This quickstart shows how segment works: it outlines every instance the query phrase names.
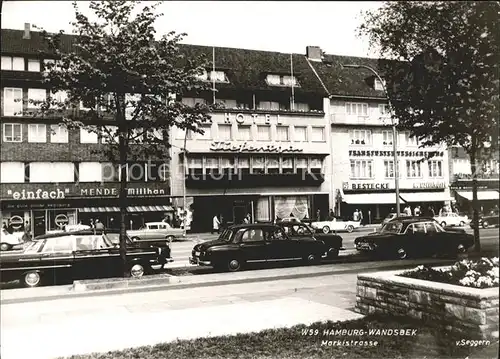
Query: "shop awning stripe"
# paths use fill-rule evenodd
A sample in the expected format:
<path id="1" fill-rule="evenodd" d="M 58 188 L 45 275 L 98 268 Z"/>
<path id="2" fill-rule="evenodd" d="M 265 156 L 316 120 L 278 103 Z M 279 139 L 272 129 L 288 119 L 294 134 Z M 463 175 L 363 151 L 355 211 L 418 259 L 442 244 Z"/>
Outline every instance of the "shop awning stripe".
<path id="1" fill-rule="evenodd" d="M 164 205 L 155 205 L 153 206 L 131 206 L 127 207 L 127 211 L 130 212 L 169 212 L 174 210 L 172 206 Z M 78 212 L 85 213 L 95 213 L 116 212 L 120 212 L 120 208 L 115 206 L 111 207 L 88 207 L 80 208 Z"/>
<path id="2" fill-rule="evenodd" d="M 402 200 L 409 203 L 432 202 L 438 202 L 453 201 L 454 199 L 444 192 L 413 192 L 409 193 L 399 193 Z"/>
<path id="3" fill-rule="evenodd" d="M 396 202 L 395 193 L 364 193 L 362 194 L 344 194 L 343 201 L 349 204 L 395 204 Z"/>
<path id="4" fill-rule="evenodd" d="M 488 191 L 478 191 L 478 200 L 494 200 L 498 201 L 500 196 L 498 191 L 490 190 Z M 473 197 L 473 195 L 472 191 L 457 191 L 457 194 L 461 197 L 467 199 L 468 201 L 472 201 Z"/>

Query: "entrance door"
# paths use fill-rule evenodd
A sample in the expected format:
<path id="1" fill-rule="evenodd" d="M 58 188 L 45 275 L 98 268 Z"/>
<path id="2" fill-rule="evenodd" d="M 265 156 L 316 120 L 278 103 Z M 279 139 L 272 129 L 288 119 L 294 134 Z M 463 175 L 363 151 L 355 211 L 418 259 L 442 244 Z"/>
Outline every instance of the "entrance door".
<path id="1" fill-rule="evenodd" d="M 33 213 L 34 236 L 34 237 L 45 234 L 46 232 L 46 214 L 45 210 L 34 210 Z"/>
<path id="2" fill-rule="evenodd" d="M 247 210 L 246 206 L 239 205 L 235 205 L 234 207 L 233 205 L 233 218 L 234 224 L 238 224 L 243 223 L 243 220 L 247 214 L 248 211 Z"/>

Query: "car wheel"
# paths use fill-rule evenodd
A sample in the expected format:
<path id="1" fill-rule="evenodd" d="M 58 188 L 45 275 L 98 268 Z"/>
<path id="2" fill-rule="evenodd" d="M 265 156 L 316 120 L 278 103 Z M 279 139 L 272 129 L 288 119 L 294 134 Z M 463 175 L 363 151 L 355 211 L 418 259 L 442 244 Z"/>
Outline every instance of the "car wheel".
<path id="1" fill-rule="evenodd" d="M 22 282 L 25 287 L 27 287 L 31 288 L 39 286 L 41 282 L 41 276 L 39 272 L 35 271 L 32 271 L 25 273 L 23 277 Z"/>
<path id="2" fill-rule="evenodd" d="M 325 226 L 322 228 L 322 232 L 325 234 L 326 234 L 330 233 L 330 229 L 329 226 Z"/>
<path id="3" fill-rule="evenodd" d="M 482 227 L 484 228 L 488 228 L 489 226 L 489 225 L 488 221 L 483 221 Z"/>
<path id="4" fill-rule="evenodd" d="M 175 237 L 171 235 L 170 235 L 166 237 L 166 240 L 170 242 L 170 243 L 174 241 L 175 239 Z"/>
<path id="5" fill-rule="evenodd" d="M 227 267 L 228 271 L 233 272 L 239 271 L 241 268 L 241 262 L 237 259 L 232 259 L 227 262 Z"/>
<path id="6" fill-rule="evenodd" d="M 139 278 L 143 276 L 145 271 L 143 266 L 140 264 L 135 264 L 131 267 L 130 272 L 131 277 L 135 278 Z"/>
<path id="7" fill-rule="evenodd" d="M 354 226 L 350 225 L 349 224 L 346 228 L 346 229 L 348 233 L 352 233 L 354 229 Z"/>
<path id="8" fill-rule="evenodd" d="M 304 257 L 304 261 L 305 260 L 307 264 L 316 264 L 320 262 L 320 257 L 315 254 L 309 254 L 308 256 Z"/>
<path id="9" fill-rule="evenodd" d="M 331 259 L 333 258 L 337 258 L 339 255 L 339 249 L 337 248 L 329 248 L 329 250 L 327 252 L 327 258 Z"/>
<path id="10" fill-rule="evenodd" d="M 132 237 L 131 240 L 135 242 L 135 241 L 139 241 L 141 239 L 138 237 Z"/>
<path id="11" fill-rule="evenodd" d="M 408 256 L 406 250 L 403 248 L 399 248 L 397 251 L 397 257 L 400 259 L 406 259 Z"/>
<path id="12" fill-rule="evenodd" d="M 465 226 L 465 222 L 463 221 L 462 220 L 459 224 L 460 228 L 461 227 Z"/>
<path id="13" fill-rule="evenodd" d="M 446 226 L 446 222 L 442 221 L 444 222 L 441 222 L 441 226 L 444 227 Z"/>
<path id="14" fill-rule="evenodd" d="M 1 243 L 0 246 L 0 251 L 5 251 L 9 250 L 12 246 L 10 244 L 6 243 Z"/>

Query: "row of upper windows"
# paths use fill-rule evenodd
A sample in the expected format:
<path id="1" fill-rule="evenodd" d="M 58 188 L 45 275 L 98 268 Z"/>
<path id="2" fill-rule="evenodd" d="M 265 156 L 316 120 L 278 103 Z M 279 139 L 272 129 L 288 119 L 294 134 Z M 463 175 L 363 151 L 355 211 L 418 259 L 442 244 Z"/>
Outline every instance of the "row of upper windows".
<path id="1" fill-rule="evenodd" d="M 373 134 L 372 130 L 367 130 L 363 129 L 361 130 L 353 130 L 349 131 L 350 145 L 373 145 Z M 393 146 L 393 132 L 389 130 L 387 131 L 381 131 L 382 135 L 382 144 L 385 146 Z M 410 137 L 410 131 L 405 131 L 404 133 L 406 146 L 418 146 L 420 141 L 415 137 Z"/>
<path id="2" fill-rule="evenodd" d="M 116 164 L 103 162 L 33 162 L 29 163 L 19 162 L 0 162 L 0 183 L 62 183 L 85 182 L 118 182 L 121 178 L 120 166 Z M 143 162 L 126 164 L 125 171 L 128 182 L 163 182 L 169 180 L 170 169 L 168 163 Z"/>
<path id="3" fill-rule="evenodd" d="M 292 110 L 298 112 L 307 112 L 311 111 L 309 103 L 303 103 L 295 102 L 292 104 L 289 102 L 265 101 L 260 101 L 255 104 L 255 108 L 251 103 L 239 100 L 233 99 L 216 99 L 215 102 L 220 105 L 227 109 L 244 109 L 251 110 L 249 109 L 276 111 L 287 111 Z M 203 98 L 197 98 L 185 97 L 180 101 L 184 104 L 190 106 L 194 106 L 197 104 L 207 104 L 210 102 Z M 323 110 L 311 110 L 318 112 Z"/>
<path id="4" fill-rule="evenodd" d="M 374 160 L 350 160 L 350 179 L 374 179 L 375 175 L 374 164 Z M 399 176 L 400 178 L 404 172 L 406 174 L 406 178 L 423 178 L 422 162 L 415 160 L 405 160 L 406 168 L 405 166 L 406 171 L 401 171 L 401 162 L 398 161 Z M 444 176 L 443 161 L 439 160 L 427 160 L 428 178 L 440 178 Z M 395 173 L 394 161 L 388 160 L 384 160 L 384 178 L 394 178 Z"/>
<path id="5" fill-rule="evenodd" d="M 187 139 L 206 140 L 214 140 L 229 141 L 233 140 L 250 141 L 271 141 L 322 142 L 326 142 L 325 127 L 309 126 L 290 126 L 278 125 L 274 126 L 268 125 L 238 125 L 234 126 L 235 130 L 233 132 L 233 125 L 229 124 L 215 124 L 214 126 L 210 125 L 202 126 L 203 134 L 188 131 L 187 135 Z M 177 129 L 177 139 L 183 139 L 186 135 L 185 131 L 181 129 Z"/>
<path id="6" fill-rule="evenodd" d="M 44 143 L 48 142 L 55 143 L 68 143 L 69 137 L 67 128 L 63 126 L 59 125 L 33 124 L 4 123 L 2 129 L 2 138 L 3 142 L 13 142 L 20 143 L 24 141 L 23 134 L 23 126 L 27 126 L 27 142 L 34 143 Z M 83 128 L 79 129 L 80 135 L 80 143 L 89 144 L 106 143 L 112 136 L 114 144 L 118 142 L 117 126 L 104 126 L 111 136 L 101 137 L 96 133 Z M 156 130 L 145 133 L 142 129 L 132 129 L 131 138 L 131 143 L 142 143 L 145 136 L 153 136 L 159 139 L 163 138 L 162 132 Z"/>

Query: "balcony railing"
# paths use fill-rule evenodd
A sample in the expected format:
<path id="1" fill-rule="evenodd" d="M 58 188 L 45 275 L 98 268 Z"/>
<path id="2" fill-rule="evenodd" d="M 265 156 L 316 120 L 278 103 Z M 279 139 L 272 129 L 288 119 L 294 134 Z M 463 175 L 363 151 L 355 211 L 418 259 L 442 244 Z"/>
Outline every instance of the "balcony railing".
<path id="1" fill-rule="evenodd" d="M 390 118 L 389 116 L 360 116 L 356 115 L 336 114 L 331 114 L 331 118 L 330 120 L 331 124 L 354 125 L 360 125 L 383 126 L 387 126 L 391 125 Z"/>

